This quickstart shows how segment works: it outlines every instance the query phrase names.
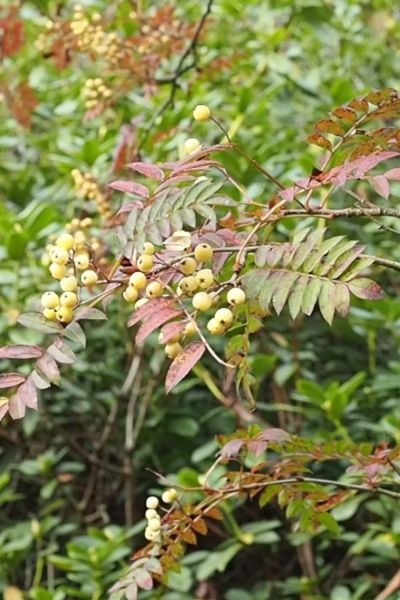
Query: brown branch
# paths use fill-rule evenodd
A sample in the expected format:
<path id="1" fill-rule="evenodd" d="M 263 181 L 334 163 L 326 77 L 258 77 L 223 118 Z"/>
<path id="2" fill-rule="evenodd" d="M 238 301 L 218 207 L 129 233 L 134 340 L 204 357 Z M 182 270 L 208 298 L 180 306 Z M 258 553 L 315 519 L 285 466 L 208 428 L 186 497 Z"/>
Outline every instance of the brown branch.
<path id="1" fill-rule="evenodd" d="M 376 600 L 385 600 L 400 588 L 400 568 L 394 575 L 392 578 L 382 591 L 377 597 Z"/>

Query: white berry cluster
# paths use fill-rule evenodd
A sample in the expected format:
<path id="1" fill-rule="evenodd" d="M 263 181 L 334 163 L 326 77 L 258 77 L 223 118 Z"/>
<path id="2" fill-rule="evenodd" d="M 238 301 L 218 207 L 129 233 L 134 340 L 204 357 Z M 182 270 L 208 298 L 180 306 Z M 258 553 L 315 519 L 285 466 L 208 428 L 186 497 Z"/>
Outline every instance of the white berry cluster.
<path id="1" fill-rule="evenodd" d="M 108 33 L 104 31 L 102 23 L 102 18 L 99 13 L 85 14 L 83 7 L 80 5 L 75 5 L 72 19 L 70 24 L 71 30 L 76 39 L 76 44 L 81 51 L 89 51 L 105 58 L 111 62 L 115 62 L 123 56 L 122 47 L 122 42 L 116 33 Z"/>
<path id="2" fill-rule="evenodd" d="M 103 106 L 111 97 L 113 93 L 111 89 L 105 84 L 102 78 L 90 78 L 86 80 L 82 89 L 82 96 L 85 102 L 85 106 L 88 110 L 97 108 L 99 105 Z"/>
<path id="3" fill-rule="evenodd" d="M 78 290 L 79 286 L 91 287 L 97 283 L 98 277 L 96 268 L 92 262 L 93 251 L 88 242 L 86 234 L 83 230 L 79 230 L 74 233 L 64 232 L 57 237 L 53 245 L 48 246 L 47 251 L 50 262 L 49 269 L 51 276 L 58 281 L 61 289 L 60 295 L 52 291 L 45 291 L 41 298 L 44 317 L 49 320 L 56 320 L 64 324 L 71 322 L 74 316 L 74 310 L 79 304 Z"/>
<path id="4" fill-rule="evenodd" d="M 146 539 L 151 542 L 161 542 L 162 536 L 161 530 L 162 530 L 161 516 L 157 510 L 159 507 L 159 499 L 155 496 L 149 496 L 146 500 L 146 510 L 145 515 L 147 522 L 147 524 L 144 535 Z M 173 504 L 177 498 L 177 492 L 173 487 L 163 492 L 162 497 L 162 501 L 166 504 Z"/>

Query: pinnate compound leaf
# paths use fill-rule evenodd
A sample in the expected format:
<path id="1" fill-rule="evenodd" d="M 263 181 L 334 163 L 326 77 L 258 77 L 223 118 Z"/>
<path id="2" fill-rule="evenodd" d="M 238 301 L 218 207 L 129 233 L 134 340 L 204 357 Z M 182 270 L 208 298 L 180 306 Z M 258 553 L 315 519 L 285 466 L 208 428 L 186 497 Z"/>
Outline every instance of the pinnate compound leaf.
<path id="1" fill-rule="evenodd" d="M 36 345 L 11 345 L 0 348 L 0 359 L 22 359 L 39 358 L 44 353 L 43 349 Z"/>
<path id="2" fill-rule="evenodd" d="M 18 373 L 13 372 L 11 373 L 0 374 L 0 389 L 3 389 L 12 388 L 21 384 L 25 381 L 25 376 Z"/>
<path id="3" fill-rule="evenodd" d="M 63 328 L 61 324 L 55 321 L 50 321 L 40 314 L 33 312 L 25 313 L 19 316 L 17 320 L 18 323 L 28 328 L 44 333 L 55 334 L 63 332 Z"/>
<path id="4" fill-rule="evenodd" d="M 201 358 L 205 351 L 206 347 L 202 342 L 193 342 L 185 347 L 176 357 L 171 364 L 167 373 L 165 387 L 166 385 L 166 392 L 169 393 L 190 371 Z"/>

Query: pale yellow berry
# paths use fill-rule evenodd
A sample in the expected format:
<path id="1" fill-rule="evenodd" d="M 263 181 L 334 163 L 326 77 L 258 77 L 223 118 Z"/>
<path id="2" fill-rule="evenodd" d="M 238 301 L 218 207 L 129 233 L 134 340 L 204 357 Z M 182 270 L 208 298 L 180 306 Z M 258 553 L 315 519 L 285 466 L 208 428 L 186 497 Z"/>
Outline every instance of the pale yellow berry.
<path id="1" fill-rule="evenodd" d="M 173 342 L 175 343 L 170 343 L 166 344 L 165 349 L 165 353 L 168 358 L 173 359 L 180 353 L 182 349 L 181 345 L 177 342 Z"/>
<path id="2" fill-rule="evenodd" d="M 57 319 L 57 314 L 55 309 L 45 308 L 42 313 L 45 318 L 49 320 L 54 321 Z"/>
<path id="3" fill-rule="evenodd" d="M 63 292 L 74 292 L 76 291 L 78 286 L 78 282 L 75 276 L 73 275 L 66 275 L 68 276 L 62 278 L 60 282 L 60 286 Z"/>
<path id="4" fill-rule="evenodd" d="M 51 291 L 44 292 L 41 298 L 41 303 L 43 307 L 43 308 L 52 309 L 56 308 L 59 304 L 60 302 L 59 297 L 56 293 Z"/>
<path id="5" fill-rule="evenodd" d="M 159 501 L 157 497 L 153 496 L 149 496 L 146 500 L 146 508 L 155 510 L 157 509 L 159 505 Z"/>
<path id="6" fill-rule="evenodd" d="M 153 518 L 148 521 L 148 528 L 152 531 L 159 532 L 161 528 L 161 520 L 158 518 Z"/>
<path id="7" fill-rule="evenodd" d="M 211 114 L 211 112 L 208 106 L 204 105 L 197 105 L 194 110 L 193 112 L 193 116 L 196 121 L 205 121 L 209 119 Z"/>
<path id="8" fill-rule="evenodd" d="M 214 318 L 218 321 L 221 322 L 222 325 L 227 326 L 231 324 L 233 320 L 233 315 L 232 311 L 228 308 L 221 308 L 216 311 Z"/>
<path id="9" fill-rule="evenodd" d="M 196 259 L 197 260 L 201 262 L 208 262 L 212 260 L 213 256 L 213 249 L 209 244 L 205 243 L 201 243 L 196 246 L 194 250 L 194 255 Z"/>
<path id="10" fill-rule="evenodd" d="M 179 268 L 181 272 L 185 275 L 189 275 L 193 273 L 196 269 L 197 265 L 196 261 L 192 258 L 189 257 L 182 260 L 179 264 Z"/>
<path id="11" fill-rule="evenodd" d="M 147 509 L 145 513 L 145 516 L 147 520 L 159 518 L 157 519 L 161 518 L 160 517 L 155 509 Z"/>
<path id="12" fill-rule="evenodd" d="M 55 263 L 51 263 L 49 267 L 49 270 L 51 274 L 54 279 L 61 280 L 67 273 L 67 267 L 64 265 L 57 264 Z"/>
<path id="13" fill-rule="evenodd" d="M 143 272 L 135 272 L 130 276 L 129 280 L 129 284 L 133 286 L 137 289 L 140 290 L 147 286 L 147 279 Z"/>
<path id="14" fill-rule="evenodd" d="M 147 254 L 143 254 L 138 258 L 137 265 L 139 270 L 144 273 L 150 272 L 154 265 L 154 260 L 153 256 Z"/>
<path id="15" fill-rule="evenodd" d="M 98 280 L 98 276 L 96 272 L 94 270 L 90 269 L 84 271 L 81 276 L 81 282 L 86 286 L 91 286 L 96 284 Z"/>
<path id="16" fill-rule="evenodd" d="M 80 221 L 80 227 L 86 228 L 91 226 L 92 224 L 92 219 L 89 217 L 87 217 Z"/>
<path id="17" fill-rule="evenodd" d="M 146 296 L 149 298 L 155 298 L 160 297 L 163 293 L 163 287 L 161 283 L 157 281 L 152 281 L 147 285 L 146 290 Z"/>
<path id="18" fill-rule="evenodd" d="M 201 269 L 196 275 L 196 280 L 199 287 L 203 289 L 207 289 L 213 285 L 214 281 L 214 277 L 213 272 L 209 269 Z"/>
<path id="19" fill-rule="evenodd" d="M 197 334 L 198 332 L 196 325 L 191 321 L 185 325 L 185 327 L 182 333 L 186 336 L 192 336 Z"/>
<path id="20" fill-rule="evenodd" d="M 146 528 L 145 531 L 144 536 L 146 540 L 151 541 L 155 541 L 159 539 L 159 531 L 153 531 L 148 528 Z"/>
<path id="21" fill-rule="evenodd" d="M 74 235 L 74 243 L 75 247 L 85 243 L 86 241 L 86 236 L 84 232 L 79 230 Z"/>
<path id="22" fill-rule="evenodd" d="M 190 154 L 193 153 L 198 150 L 201 146 L 200 141 L 195 138 L 188 138 L 184 143 L 184 150 L 186 154 Z"/>
<path id="23" fill-rule="evenodd" d="M 87 269 L 90 263 L 89 255 L 86 253 L 79 253 L 75 255 L 74 260 L 75 267 L 79 270 L 83 271 Z"/>
<path id="24" fill-rule="evenodd" d="M 142 254 L 147 255 L 152 255 L 155 253 L 155 249 L 154 245 L 150 242 L 145 242 L 143 245 Z"/>
<path id="25" fill-rule="evenodd" d="M 212 303 L 212 298 L 205 292 L 200 292 L 196 293 L 192 300 L 193 307 L 201 311 L 206 311 L 211 307 Z"/>
<path id="26" fill-rule="evenodd" d="M 178 495 L 177 490 L 173 489 L 175 488 L 171 488 L 169 489 L 164 491 L 162 495 L 162 501 L 165 503 L 169 504 L 173 503 L 176 499 Z"/>
<path id="27" fill-rule="evenodd" d="M 65 324 L 71 322 L 73 319 L 73 309 L 67 306 L 60 306 L 56 311 L 56 317 L 58 321 Z"/>
<path id="28" fill-rule="evenodd" d="M 56 240 L 55 244 L 60 247 L 67 251 L 72 249 L 74 246 L 74 236 L 68 233 L 62 233 Z"/>
<path id="29" fill-rule="evenodd" d="M 148 298 L 141 298 L 135 303 L 134 308 L 137 309 L 139 308 L 148 302 Z"/>
<path id="30" fill-rule="evenodd" d="M 246 300 L 246 295 L 244 291 L 240 288 L 232 288 L 232 289 L 228 291 L 227 297 L 228 303 L 232 305 L 236 305 L 243 304 Z"/>
<path id="31" fill-rule="evenodd" d="M 66 306 L 70 308 L 74 307 L 78 303 L 78 299 L 76 294 L 73 292 L 64 292 L 60 297 L 60 303 L 62 306 Z"/>
<path id="32" fill-rule="evenodd" d="M 207 326 L 208 331 L 213 335 L 221 335 L 224 331 L 225 329 L 223 324 L 214 317 L 210 320 L 208 321 Z"/>
<path id="33" fill-rule="evenodd" d="M 123 296 L 126 301 L 132 303 L 132 302 L 136 302 L 139 296 L 139 292 L 136 288 L 132 286 L 128 286 L 124 292 L 123 291 Z"/>
<path id="34" fill-rule="evenodd" d="M 50 262 L 50 256 L 48 252 L 46 252 L 42 254 L 41 258 L 41 262 L 42 266 L 47 267 L 49 266 Z"/>
<path id="35" fill-rule="evenodd" d="M 53 262 L 54 263 L 60 265 L 65 265 L 67 264 L 69 260 L 69 256 L 68 251 L 61 247 L 56 247 L 51 253 L 51 258 Z"/>
<path id="36" fill-rule="evenodd" d="M 192 275 L 190 275 L 190 276 L 182 278 L 182 279 L 179 284 L 181 289 L 185 292 L 188 293 L 194 292 L 198 287 L 198 283 L 196 277 Z"/>

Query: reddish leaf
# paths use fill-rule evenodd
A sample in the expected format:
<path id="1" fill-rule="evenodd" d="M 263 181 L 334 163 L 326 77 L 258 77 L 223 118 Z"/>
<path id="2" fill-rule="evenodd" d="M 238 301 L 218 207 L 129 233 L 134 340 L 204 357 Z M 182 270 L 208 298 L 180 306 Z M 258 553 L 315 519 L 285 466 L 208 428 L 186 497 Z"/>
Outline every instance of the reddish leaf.
<path id="1" fill-rule="evenodd" d="M 32 376 L 29 376 L 23 384 L 18 387 L 17 393 L 18 397 L 22 400 L 25 405 L 26 406 L 32 409 L 37 410 L 38 406 L 38 394 L 37 389 L 33 382 Z"/>
<path id="2" fill-rule="evenodd" d="M 248 449 L 257 457 L 258 457 L 264 453 L 267 448 L 267 443 L 261 440 L 260 440 L 255 439 L 248 443 Z"/>
<path id="3" fill-rule="evenodd" d="M 162 182 L 165 176 L 163 171 L 158 167 L 154 165 L 140 162 L 134 162 L 127 165 L 130 168 L 150 178 L 158 180 Z"/>
<path id="4" fill-rule="evenodd" d="M 116 214 L 117 216 L 122 214 L 129 213 L 135 208 L 143 208 L 143 202 L 138 200 L 135 200 L 122 205 L 118 210 Z"/>
<path id="5" fill-rule="evenodd" d="M 349 121 L 350 123 L 354 123 L 357 119 L 357 115 L 355 111 L 348 107 L 342 106 L 341 106 L 332 111 L 332 115 L 342 120 Z"/>
<path id="6" fill-rule="evenodd" d="M 210 508 L 205 510 L 203 514 L 208 518 L 214 519 L 217 520 L 223 520 L 223 515 L 221 511 L 216 507 L 212 507 Z"/>
<path id="7" fill-rule="evenodd" d="M 289 441 L 290 437 L 287 432 L 279 428 L 268 428 L 256 436 L 258 440 L 259 439 L 266 441 L 268 441 L 280 443 Z"/>
<path id="8" fill-rule="evenodd" d="M 181 532 L 181 538 L 183 541 L 192 545 L 197 545 L 197 538 L 194 532 L 190 529 L 187 529 Z"/>
<path id="9" fill-rule="evenodd" d="M 44 352 L 40 347 L 36 345 L 13 345 L 11 346 L 7 346 L 0 348 L 0 358 L 5 359 L 5 358 L 12 359 L 22 359 L 39 358 Z"/>
<path id="10" fill-rule="evenodd" d="M 24 417 L 26 411 L 26 407 L 20 395 L 16 394 L 10 398 L 8 405 L 8 409 L 10 416 L 14 419 L 20 419 Z"/>
<path id="11" fill-rule="evenodd" d="M 12 373 L 0 374 L 0 389 L 11 388 L 17 386 L 21 384 L 25 381 L 25 376 L 22 375 L 18 373 Z"/>
<path id="12" fill-rule="evenodd" d="M 182 312 L 171 307 L 167 307 L 163 309 L 153 313 L 146 318 L 141 326 L 138 331 L 135 339 L 137 343 L 141 343 L 147 337 L 156 329 L 161 325 L 175 317 L 180 316 Z"/>
<path id="13" fill-rule="evenodd" d="M 197 518 L 192 521 L 191 525 L 192 529 L 199 533 L 205 536 L 208 532 L 208 527 L 206 522 L 201 518 Z"/>
<path id="14" fill-rule="evenodd" d="M 115 180 L 107 185 L 112 189 L 125 193 L 129 193 L 137 195 L 141 197 L 148 198 L 149 196 L 149 191 L 147 187 L 141 184 L 134 182 Z"/>
<path id="15" fill-rule="evenodd" d="M 136 131 L 134 127 L 125 124 L 121 126 L 120 134 L 120 138 L 114 153 L 113 162 L 111 170 L 112 173 L 115 173 L 123 169 L 131 156 L 133 152 L 136 140 Z"/>
<path id="16" fill-rule="evenodd" d="M 324 136 L 317 134 L 310 134 L 306 139 L 307 142 L 314 145 L 330 150 L 332 149 L 332 146 L 329 140 L 327 140 Z"/>
<path id="17" fill-rule="evenodd" d="M 150 574 L 145 569 L 141 569 L 135 572 L 135 581 L 138 586 L 142 589 L 147 590 L 151 590 L 153 587 L 153 580 Z"/>
<path id="18" fill-rule="evenodd" d="M 165 298 L 160 298 L 156 299 L 150 300 L 148 302 L 136 310 L 131 316 L 128 321 L 128 328 L 134 325 L 152 313 L 171 306 L 174 302 L 173 300 Z"/>
<path id="19" fill-rule="evenodd" d="M 359 98 L 353 99 L 349 104 L 350 107 L 359 112 L 367 112 L 369 108 L 367 100 L 364 99 L 366 98 L 360 97 Z"/>
<path id="20" fill-rule="evenodd" d="M 221 450 L 221 455 L 223 458 L 227 458 L 236 457 L 241 449 L 245 443 L 246 442 L 242 439 L 235 439 L 237 440 L 232 440 L 225 444 Z"/>
<path id="21" fill-rule="evenodd" d="M 324 119 L 317 122 L 314 127 L 317 132 L 328 133 L 341 137 L 346 133 L 342 126 L 338 123 L 330 119 Z"/>
<path id="22" fill-rule="evenodd" d="M 392 180 L 400 180 L 400 168 L 393 168 L 385 173 L 384 175 L 387 179 Z"/>
<path id="23" fill-rule="evenodd" d="M 373 300 L 382 299 L 384 296 L 383 292 L 379 285 L 375 282 L 367 278 L 359 278 L 352 281 L 347 284 L 351 292 L 357 297 L 361 299 L 369 300 Z"/>
<path id="24" fill-rule="evenodd" d="M 183 349 L 173 361 L 168 370 L 166 378 L 166 392 L 169 393 L 190 371 L 193 367 L 201 358 L 205 351 L 205 345 L 201 342 L 193 342 Z"/>
<path id="25" fill-rule="evenodd" d="M 39 372 L 40 375 L 41 371 L 49 380 L 51 382 L 55 384 L 59 383 L 61 378 L 59 370 L 56 362 L 54 358 L 48 353 L 46 353 L 38 360 L 36 364 L 36 368 Z"/>
<path id="26" fill-rule="evenodd" d="M 185 322 L 181 321 L 173 321 L 175 322 L 168 323 L 161 328 L 162 338 L 162 343 L 165 344 L 169 342 L 173 338 L 181 333 L 185 327 Z"/>
<path id="27" fill-rule="evenodd" d="M 23 24 L 21 20 L 17 18 L 17 13 L 16 6 L 10 8 L 9 13 L 2 19 L 0 19 L 0 53 L 4 56 L 9 56 L 15 54 L 20 49 L 24 42 L 24 37 Z"/>
<path id="28" fill-rule="evenodd" d="M 64 364 L 71 364 L 75 362 L 76 356 L 72 350 L 59 338 L 48 348 L 47 352 L 58 362 Z"/>
<path id="29" fill-rule="evenodd" d="M 388 200 L 390 193 L 390 185 L 387 178 L 383 175 L 380 175 L 369 178 L 369 180 L 374 188 L 378 195 L 382 196 L 386 200 Z"/>

